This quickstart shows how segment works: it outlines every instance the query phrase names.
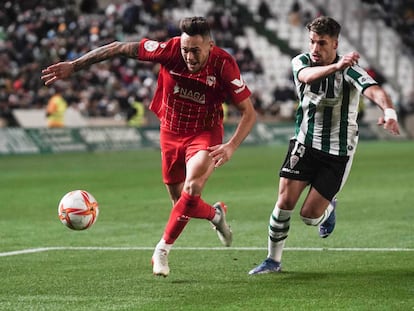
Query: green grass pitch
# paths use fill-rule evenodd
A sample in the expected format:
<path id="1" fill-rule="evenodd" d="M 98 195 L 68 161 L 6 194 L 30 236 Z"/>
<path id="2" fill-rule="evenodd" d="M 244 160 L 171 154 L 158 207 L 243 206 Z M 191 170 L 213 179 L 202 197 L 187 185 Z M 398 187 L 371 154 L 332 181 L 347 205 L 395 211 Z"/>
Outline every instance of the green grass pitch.
<path id="1" fill-rule="evenodd" d="M 316 228 L 306 226 L 300 221 L 297 208 L 292 217 L 291 229 L 283 259 L 284 273 L 249 277 L 247 272 L 266 257 L 268 218 L 276 200 L 278 173 L 287 146 L 242 146 L 225 166 L 216 170 L 205 188 L 203 199 L 212 203 L 221 199 L 229 206 L 228 219 L 234 231 L 234 242 L 231 248 L 222 248 L 208 221 L 192 219 L 170 254 L 171 275 L 167 278 L 153 277 L 150 261 L 153 248 L 160 238 L 171 207 L 170 202 L 160 176 L 160 150 L 45 155 L 7 156 L 0 157 L 0 310 L 292 310 L 414 310 L 414 183 L 414 142 L 373 142 L 361 141 L 348 182 L 338 197 L 337 226 L 334 233 L 327 239 L 319 239 Z M 74 189 L 89 190 L 99 202 L 100 214 L 96 223 L 90 230 L 75 232 L 63 226 L 57 216 L 57 204 L 64 193 Z"/>

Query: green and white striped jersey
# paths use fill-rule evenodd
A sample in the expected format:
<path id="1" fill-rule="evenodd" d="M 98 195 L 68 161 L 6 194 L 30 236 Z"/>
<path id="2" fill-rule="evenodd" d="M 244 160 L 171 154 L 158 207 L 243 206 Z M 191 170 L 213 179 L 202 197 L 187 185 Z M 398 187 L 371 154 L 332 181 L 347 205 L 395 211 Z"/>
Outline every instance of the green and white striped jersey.
<path id="1" fill-rule="evenodd" d="M 377 82 L 369 76 L 367 72 L 357 65 L 348 68 L 342 71 L 338 71 L 326 77 L 311 84 L 306 84 L 299 81 L 298 76 L 299 71 L 313 65 L 309 53 L 303 53 L 292 59 L 292 67 L 296 89 L 300 101 L 296 113 L 295 138 L 303 144 L 331 154 L 344 156 L 353 154 L 357 144 L 358 128 L 357 120 L 358 106 L 361 94 L 367 87 L 378 84 Z M 335 63 L 339 60 L 341 56 L 337 56 Z"/>

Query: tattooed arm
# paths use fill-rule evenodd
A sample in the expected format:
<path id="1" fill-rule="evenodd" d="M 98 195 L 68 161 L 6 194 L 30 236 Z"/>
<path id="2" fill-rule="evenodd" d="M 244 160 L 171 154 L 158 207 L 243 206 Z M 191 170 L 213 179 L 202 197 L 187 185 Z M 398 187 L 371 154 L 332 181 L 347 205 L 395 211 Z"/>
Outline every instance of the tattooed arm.
<path id="1" fill-rule="evenodd" d="M 60 62 L 52 65 L 43 70 L 41 78 L 44 81 L 45 85 L 49 85 L 60 79 L 68 78 L 72 73 L 88 67 L 91 65 L 117 56 L 121 56 L 133 58 L 137 58 L 138 54 L 138 48 L 139 42 L 115 42 L 99 47 L 72 61 Z"/>

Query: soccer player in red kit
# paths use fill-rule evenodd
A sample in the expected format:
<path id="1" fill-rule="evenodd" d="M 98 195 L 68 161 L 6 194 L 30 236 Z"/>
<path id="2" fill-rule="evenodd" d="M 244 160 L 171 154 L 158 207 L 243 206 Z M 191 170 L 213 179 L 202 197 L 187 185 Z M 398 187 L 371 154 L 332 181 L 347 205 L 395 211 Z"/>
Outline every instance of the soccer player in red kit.
<path id="1" fill-rule="evenodd" d="M 226 246 L 230 246 L 232 241 L 232 232 L 226 221 L 227 207 L 221 202 L 211 205 L 202 200 L 201 194 L 205 184 L 215 168 L 219 167 L 229 160 L 253 127 L 256 120 L 256 114 L 250 98 L 251 93 L 241 77 L 240 71 L 233 57 L 225 51 L 215 46 L 211 36 L 209 24 L 204 17 L 188 17 L 180 21 L 181 36 L 162 42 L 155 41 L 145 38 L 138 42 L 115 42 L 95 49 L 72 61 L 58 63 L 50 66 L 42 71 L 42 78 L 47 86 L 57 80 L 67 78 L 73 73 L 101 61 L 117 56 L 123 56 L 161 64 L 158 80 L 158 84 L 150 108 L 160 118 L 160 143 L 162 158 L 162 176 L 173 205 L 171 213 L 162 237 L 155 249 L 152 258 L 154 275 L 169 276 L 168 255 L 175 241 L 180 235 L 190 218 L 207 219 L 213 224 L 222 243 Z M 223 143 L 223 115 L 222 104 L 225 100 L 233 103 L 241 115 L 239 123 L 230 139 Z"/>

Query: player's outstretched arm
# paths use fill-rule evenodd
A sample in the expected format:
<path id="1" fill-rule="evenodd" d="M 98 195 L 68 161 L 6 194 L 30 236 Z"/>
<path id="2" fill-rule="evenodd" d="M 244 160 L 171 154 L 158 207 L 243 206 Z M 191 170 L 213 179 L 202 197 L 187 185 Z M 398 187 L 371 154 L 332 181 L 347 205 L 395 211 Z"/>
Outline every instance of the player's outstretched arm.
<path id="1" fill-rule="evenodd" d="M 400 131 L 399 130 L 399 126 L 395 109 L 389 96 L 379 85 L 374 85 L 369 87 L 364 91 L 363 95 L 370 99 L 373 102 L 379 106 L 383 111 L 385 115 L 378 119 L 378 125 L 383 125 L 384 129 L 388 131 L 394 135 L 399 135 Z"/>
<path id="2" fill-rule="evenodd" d="M 99 47 L 72 61 L 59 62 L 48 67 L 42 70 L 42 74 L 41 79 L 44 81 L 45 85 L 49 85 L 55 82 L 55 81 L 68 78 L 72 73 L 88 67 L 93 64 L 118 56 L 122 56 L 134 58 L 137 58 L 138 54 L 138 42 L 114 42 L 100 47 Z"/>

